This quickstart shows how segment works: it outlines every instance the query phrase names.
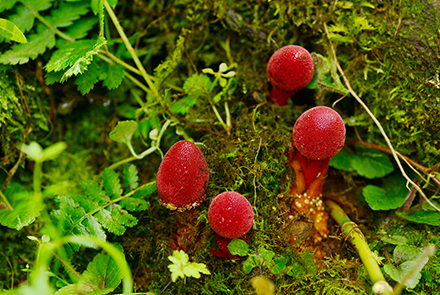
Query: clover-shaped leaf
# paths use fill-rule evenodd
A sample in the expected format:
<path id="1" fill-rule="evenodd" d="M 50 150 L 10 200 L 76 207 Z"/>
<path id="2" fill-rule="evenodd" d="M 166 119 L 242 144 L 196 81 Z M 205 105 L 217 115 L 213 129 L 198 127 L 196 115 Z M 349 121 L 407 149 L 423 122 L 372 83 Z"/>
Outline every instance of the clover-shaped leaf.
<path id="1" fill-rule="evenodd" d="M 169 256 L 168 258 L 173 264 L 168 265 L 168 267 L 171 272 L 171 278 L 174 283 L 177 279 L 179 277 L 183 278 L 188 277 L 200 278 L 201 273 L 207 274 L 211 274 L 204 263 L 199 263 L 189 262 L 189 257 L 183 250 L 178 250 L 173 251 L 173 256 Z"/>

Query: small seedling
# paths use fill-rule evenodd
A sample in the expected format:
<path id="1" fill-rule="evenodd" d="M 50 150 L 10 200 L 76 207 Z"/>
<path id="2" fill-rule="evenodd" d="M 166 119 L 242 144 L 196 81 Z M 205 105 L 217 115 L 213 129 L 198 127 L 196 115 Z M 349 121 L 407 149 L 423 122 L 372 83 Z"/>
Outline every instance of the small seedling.
<path id="1" fill-rule="evenodd" d="M 168 259 L 173 263 L 167 266 L 171 273 L 171 278 L 174 283 L 180 276 L 183 280 L 187 277 L 201 278 L 201 273 L 205 274 L 210 275 L 210 273 L 205 264 L 201 263 L 189 262 L 189 257 L 184 251 L 180 250 L 178 251 L 173 251 L 173 256 L 169 256 Z"/>

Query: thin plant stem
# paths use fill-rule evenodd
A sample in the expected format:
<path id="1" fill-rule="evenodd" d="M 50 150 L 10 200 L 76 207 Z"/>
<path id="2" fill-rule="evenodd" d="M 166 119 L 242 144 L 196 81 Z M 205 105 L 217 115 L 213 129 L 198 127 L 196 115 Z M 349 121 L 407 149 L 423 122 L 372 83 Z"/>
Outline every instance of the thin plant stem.
<path id="1" fill-rule="evenodd" d="M 75 39 L 65 34 L 59 30 L 51 24 L 43 17 L 36 11 L 32 11 L 36 18 L 53 31 L 59 36 L 66 40 L 70 42 L 74 42 L 75 40 Z"/>
<path id="2" fill-rule="evenodd" d="M 98 52 L 100 53 L 97 54 L 102 53 L 108 56 L 111 60 L 129 70 L 136 74 L 141 75 L 141 73 L 139 70 L 127 63 L 117 57 L 110 52 L 108 51 L 101 50 Z M 103 58 L 101 56 L 99 57 Z"/>
<path id="3" fill-rule="evenodd" d="M 326 206 L 329 210 L 332 217 L 341 227 L 341 229 L 345 237 L 353 244 L 361 259 L 369 275 L 371 280 L 374 284 L 380 281 L 385 281 L 384 277 L 379 266 L 372 253 L 372 252 L 367 243 L 364 236 L 355 223 L 351 221 L 351 220 L 339 205 L 334 202 L 330 200 L 324 200 Z M 393 294 L 391 293 L 384 293 L 387 294 Z"/>
<path id="4" fill-rule="evenodd" d="M 337 68 L 341 75 L 344 81 L 346 86 L 350 93 L 358 102 L 365 110 L 372 119 L 380 131 L 387 144 L 388 145 L 395 160 L 403 177 L 407 180 L 407 182 L 414 186 L 427 203 L 436 210 L 440 213 L 440 209 L 434 203 L 429 200 L 421 188 L 408 176 L 403 168 L 399 158 L 397 154 L 381 124 L 368 107 L 362 100 L 354 91 L 351 86 L 344 72 L 337 59 L 336 55 L 335 50 L 331 41 L 328 30 L 327 26 L 324 22 L 324 27 L 329 43 L 332 53 L 334 61 L 336 64 Z M 411 169 L 416 170 L 408 163 L 407 163 Z"/>
<path id="5" fill-rule="evenodd" d="M 135 51 L 127 37 L 116 16 L 111 7 L 106 0 L 104 0 L 104 5 L 109 15 L 128 51 L 132 57 L 136 65 L 145 81 L 148 85 L 154 96 L 161 97 L 156 87 L 150 78 L 138 57 Z"/>
<path id="6" fill-rule="evenodd" d="M 0 196 L 2 200 L 10 210 L 14 210 L 13 206 L 11 205 L 6 197 L 0 189 Z"/>
<path id="7" fill-rule="evenodd" d="M 151 90 L 138 80 L 126 71 L 124 71 L 125 76 L 136 85 L 147 93 L 152 93 Z"/>

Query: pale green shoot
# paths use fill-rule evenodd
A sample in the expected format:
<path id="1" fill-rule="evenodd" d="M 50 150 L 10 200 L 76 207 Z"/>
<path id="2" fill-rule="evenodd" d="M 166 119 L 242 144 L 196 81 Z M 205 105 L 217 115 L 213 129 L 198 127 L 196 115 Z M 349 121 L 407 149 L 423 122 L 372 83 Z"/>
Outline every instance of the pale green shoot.
<path id="1" fill-rule="evenodd" d="M 178 250 L 173 251 L 173 256 L 169 256 L 168 259 L 173 263 L 167 266 L 170 269 L 172 282 L 175 282 L 179 276 L 183 279 L 187 277 L 201 278 L 201 273 L 209 275 L 210 273 L 205 264 L 201 263 L 189 262 L 189 257 L 183 250 Z"/>

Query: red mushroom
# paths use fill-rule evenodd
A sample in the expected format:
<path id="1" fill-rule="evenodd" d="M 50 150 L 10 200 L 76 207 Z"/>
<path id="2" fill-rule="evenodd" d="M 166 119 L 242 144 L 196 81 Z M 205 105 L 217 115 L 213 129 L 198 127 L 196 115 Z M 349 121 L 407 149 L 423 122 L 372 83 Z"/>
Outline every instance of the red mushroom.
<path id="1" fill-rule="evenodd" d="M 238 193 L 229 191 L 220 194 L 214 198 L 210 205 L 208 212 L 208 219 L 211 226 L 214 231 L 221 236 L 226 238 L 233 239 L 241 237 L 247 233 L 251 229 L 254 219 L 254 213 L 251 205 L 245 197 Z"/>
<path id="2" fill-rule="evenodd" d="M 162 162 L 159 167 L 156 179 L 157 190 L 160 198 L 159 203 L 172 210 L 176 210 L 180 212 L 176 217 L 178 227 L 173 231 L 173 235 L 170 239 L 170 245 L 173 249 L 187 251 L 193 242 L 198 230 L 196 225 L 198 210 L 193 208 L 197 207 L 200 203 L 206 199 L 205 191 L 206 191 L 209 179 L 209 172 L 206 160 L 202 153 L 195 144 L 185 140 L 182 140 L 174 144 L 165 155 Z"/>
<path id="3" fill-rule="evenodd" d="M 200 203 L 206 199 L 205 193 L 209 179 L 209 173 L 207 163 L 204 156 L 196 145 L 185 139 L 174 144 L 168 151 L 164 157 L 158 171 L 156 180 L 157 190 L 160 197 L 159 202 L 163 205 L 172 210 L 184 211 L 193 208 L 197 207 Z"/>
<path id="4" fill-rule="evenodd" d="M 295 198 L 294 207 L 298 210 L 304 212 L 308 212 L 314 220 L 314 226 L 315 230 L 314 237 L 315 242 L 319 242 L 322 238 L 326 238 L 329 232 L 327 225 L 328 215 L 324 210 L 324 206 L 321 197 L 322 186 L 324 185 L 329 163 L 332 157 L 336 155 L 344 146 L 346 132 L 344 123 L 340 115 L 331 108 L 323 106 L 319 106 L 310 109 L 302 114 L 297 120 L 293 128 L 293 142 L 292 140 L 293 151 L 289 156 L 289 164 L 294 169 L 296 176 L 295 182 L 289 194 Z"/>
<path id="5" fill-rule="evenodd" d="M 288 98 L 308 85 L 312 79 L 314 74 L 315 68 L 313 59 L 309 52 L 303 47 L 296 45 L 288 45 L 277 50 L 270 58 L 267 67 L 267 76 L 273 87 L 271 93 L 271 99 L 279 105 L 287 105 Z"/>

